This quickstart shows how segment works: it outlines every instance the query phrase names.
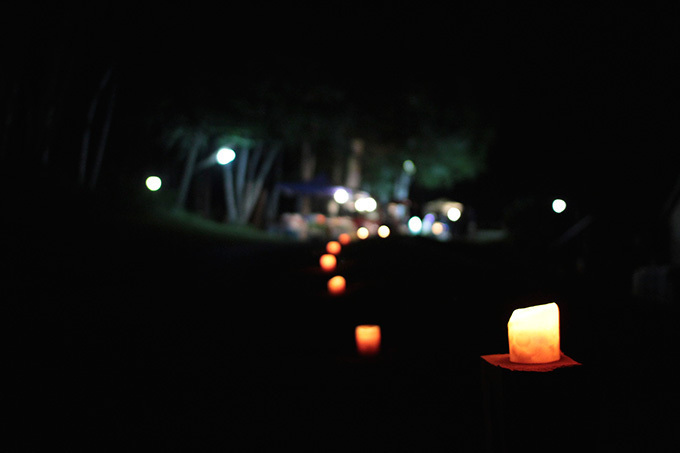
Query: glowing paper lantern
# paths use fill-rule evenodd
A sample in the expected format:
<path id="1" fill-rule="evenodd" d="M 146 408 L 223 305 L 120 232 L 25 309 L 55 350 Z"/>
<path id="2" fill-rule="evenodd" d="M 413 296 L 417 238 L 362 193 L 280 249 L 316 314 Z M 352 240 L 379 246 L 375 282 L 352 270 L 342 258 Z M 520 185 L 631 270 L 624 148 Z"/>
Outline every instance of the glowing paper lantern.
<path id="1" fill-rule="evenodd" d="M 559 310 L 556 302 L 514 310 L 508 323 L 508 333 L 510 361 L 516 363 L 547 363 L 560 360 L 560 345 Z"/>
<path id="2" fill-rule="evenodd" d="M 343 233 L 339 235 L 338 240 L 341 244 L 342 245 L 347 245 L 351 242 L 351 238 L 349 234 L 345 233 Z"/>
<path id="3" fill-rule="evenodd" d="M 388 226 L 386 225 L 382 225 L 378 228 L 377 232 L 380 238 L 387 238 L 390 234 L 390 230 Z"/>
<path id="4" fill-rule="evenodd" d="M 355 335 L 358 353 L 363 356 L 374 356 L 378 354 L 380 349 L 381 335 L 380 325 L 360 325 L 355 328 Z"/>
<path id="5" fill-rule="evenodd" d="M 331 254 L 325 254 L 321 256 L 320 261 L 320 265 L 323 270 L 327 272 L 333 271 L 336 268 L 337 262 L 335 255 Z"/>
<path id="6" fill-rule="evenodd" d="M 369 230 L 365 227 L 361 227 L 357 229 L 357 233 L 356 233 L 358 238 L 363 240 L 364 239 L 368 238 L 369 234 Z"/>
<path id="7" fill-rule="evenodd" d="M 334 276 L 329 280 L 327 284 L 329 293 L 332 295 L 339 295 L 344 293 L 346 286 L 346 282 L 343 276 Z"/>
<path id="8" fill-rule="evenodd" d="M 342 248 L 340 243 L 336 241 L 329 241 L 327 244 L 326 249 L 328 253 L 336 255 L 340 253 L 341 249 Z"/>

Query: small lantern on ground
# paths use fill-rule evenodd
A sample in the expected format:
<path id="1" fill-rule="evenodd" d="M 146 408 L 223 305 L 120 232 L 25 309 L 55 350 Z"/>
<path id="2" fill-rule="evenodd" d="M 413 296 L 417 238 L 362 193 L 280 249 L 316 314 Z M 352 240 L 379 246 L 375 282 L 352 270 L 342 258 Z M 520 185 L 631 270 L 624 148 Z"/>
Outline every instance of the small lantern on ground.
<path id="1" fill-rule="evenodd" d="M 342 247 L 340 243 L 336 241 L 329 241 L 327 244 L 326 248 L 327 252 L 331 254 L 336 255 L 340 253 Z"/>
<path id="2" fill-rule="evenodd" d="M 343 294 L 345 292 L 346 284 L 344 277 L 338 275 L 333 277 L 328 281 L 327 285 L 329 293 L 334 296 Z"/>
<path id="3" fill-rule="evenodd" d="M 321 256 L 320 261 L 320 265 L 323 270 L 327 272 L 331 272 L 332 271 L 336 268 L 337 262 L 335 255 L 331 254 L 325 254 Z"/>
<path id="4" fill-rule="evenodd" d="M 525 363 L 538 364 L 559 361 L 561 356 L 560 347 L 559 309 L 555 302 L 551 303 L 514 310 L 508 323 L 508 336 L 510 361 L 514 363 Z"/>
<path id="5" fill-rule="evenodd" d="M 376 325 L 360 325 L 355 328 L 355 335 L 358 353 L 363 356 L 374 356 L 378 354 L 380 350 L 381 334 L 380 326 Z"/>

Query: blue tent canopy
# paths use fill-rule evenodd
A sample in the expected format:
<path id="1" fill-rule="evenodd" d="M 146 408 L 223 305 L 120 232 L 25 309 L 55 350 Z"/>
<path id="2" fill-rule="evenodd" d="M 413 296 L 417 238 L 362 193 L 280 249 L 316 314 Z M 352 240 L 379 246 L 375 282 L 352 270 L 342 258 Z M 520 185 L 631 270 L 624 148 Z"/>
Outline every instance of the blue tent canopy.
<path id="1" fill-rule="evenodd" d="M 338 188 L 344 188 L 349 194 L 352 190 L 337 185 L 330 184 L 327 177 L 324 174 L 309 181 L 301 182 L 286 182 L 277 184 L 283 193 L 290 196 L 299 195 L 326 196 L 332 196 Z"/>

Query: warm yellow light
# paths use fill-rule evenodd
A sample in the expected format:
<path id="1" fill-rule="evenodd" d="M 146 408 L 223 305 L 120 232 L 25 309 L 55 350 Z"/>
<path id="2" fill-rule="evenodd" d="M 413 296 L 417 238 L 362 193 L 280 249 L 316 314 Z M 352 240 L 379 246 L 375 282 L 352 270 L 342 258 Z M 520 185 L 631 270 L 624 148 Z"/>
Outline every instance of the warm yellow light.
<path id="1" fill-rule="evenodd" d="M 335 255 L 331 254 L 325 254 L 320 257 L 320 265 L 323 270 L 327 272 L 333 271 L 336 268 L 337 262 Z"/>
<path id="2" fill-rule="evenodd" d="M 340 243 L 336 241 L 329 241 L 327 244 L 326 249 L 328 253 L 336 255 L 340 253 L 342 247 Z"/>
<path id="3" fill-rule="evenodd" d="M 377 232 L 380 238 L 387 238 L 390 234 L 390 230 L 388 226 L 386 225 L 382 225 L 378 228 Z"/>
<path id="4" fill-rule="evenodd" d="M 329 280 L 327 284 L 329 293 L 332 295 L 339 295 L 344 293 L 346 286 L 346 282 L 343 276 L 334 276 Z"/>
<path id="5" fill-rule="evenodd" d="M 363 356 L 374 356 L 379 353 L 381 340 L 381 333 L 380 326 L 376 325 L 360 325 L 355 328 L 355 335 L 358 353 Z"/>
<path id="6" fill-rule="evenodd" d="M 351 242 L 351 238 L 349 234 L 345 233 L 343 233 L 339 235 L 338 240 L 341 244 L 342 245 L 347 245 Z"/>
<path id="7" fill-rule="evenodd" d="M 457 207 L 451 207 L 447 212 L 447 216 L 450 221 L 455 222 L 459 220 L 462 214 L 462 211 Z"/>
<path id="8" fill-rule="evenodd" d="M 510 361 L 516 363 L 547 363 L 560 360 L 560 345 L 559 310 L 556 302 L 514 310 L 508 323 L 508 334 Z"/>
<path id="9" fill-rule="evenodd" d="M 442 223 L 438 221 L 435 221 L 432 225 L 431 230 L 433 234 L 438 236 L 444 232 L 444 227 Z"/>
<path id="10" fill-rule="evenodd" d="M 368 238 L 369 234 L 369 230 L 365 227 L 361 227 L 357 229 L 357 233 L 356 233 L 358 238 L 363 240 L 364 239 Z"/>

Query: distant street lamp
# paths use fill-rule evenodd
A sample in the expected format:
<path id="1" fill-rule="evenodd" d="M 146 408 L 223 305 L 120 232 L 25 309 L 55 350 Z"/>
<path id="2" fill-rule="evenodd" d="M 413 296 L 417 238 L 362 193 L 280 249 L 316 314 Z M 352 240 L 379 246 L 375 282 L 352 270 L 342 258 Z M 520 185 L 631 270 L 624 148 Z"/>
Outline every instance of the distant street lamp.
<path id="1" fill-rule="evenodd" d="M 555 213 L 562 213 L 566 208 L 566 203 L 564 200 L 560 199 L 555 199 L 552 203 L 552 208 Z"/>
<path id="2" fill-rule="evenodd" d="M 455 222 L 459 220 L 462 214 L 461 210 L 459 208 L 455 207 L 451 207 L 447 212 L 447 216 L 450 221 Z"/>
<path id="3" fill-rule="evenodd" d="M 334 200 L 339 204 L 343 204 L 347 202 L 349 199 L 349 193 L 343 188 L 340 188 L 336 189 L 333 195 Z"/>
<path id="4" fill-rule="evenodd" d="M 156 176 L 149 176 L 146 180 L 145 182 L 147 189 L 153 192 L 157 191 L 161 188 L 162 182 L 160 177 Z"/>
<path id="5" fill-rule="evenodd" d="M 216 160 L 218 164 L 223 165 L 227 165 L 235 159 L 236 155 L 233 149 L 227 147 L 223 147 L 218 150 L 216 154 Z"/>

